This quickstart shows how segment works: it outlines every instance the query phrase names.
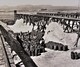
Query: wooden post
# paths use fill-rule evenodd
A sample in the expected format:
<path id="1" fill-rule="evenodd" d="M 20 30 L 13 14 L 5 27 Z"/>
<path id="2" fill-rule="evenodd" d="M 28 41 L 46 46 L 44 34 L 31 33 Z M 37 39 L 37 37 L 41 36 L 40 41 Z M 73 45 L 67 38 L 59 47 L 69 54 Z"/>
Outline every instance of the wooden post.
<path id="1" fill-rule="evenodd" d="M 73 32 L 73 28 L 75 21 L 73 21 L 71 29 L 71 32 Z"/>

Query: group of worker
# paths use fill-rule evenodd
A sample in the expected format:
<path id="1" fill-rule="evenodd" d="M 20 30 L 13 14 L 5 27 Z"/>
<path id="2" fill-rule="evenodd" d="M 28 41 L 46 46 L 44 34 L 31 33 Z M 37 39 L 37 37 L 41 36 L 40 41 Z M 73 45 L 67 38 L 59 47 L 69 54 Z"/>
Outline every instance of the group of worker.
<path id="1" fill-rule="evenodd" d="M 29 32 L 29 31 L 25 33 L 23 33 L 21 32 L 18 36 L 17 34 L 16 38 L 19 42 L 22 48 L 31 56 L 37 56 L 41 54 L 43 52 L 45 52 L 45 42 L 43 38 L 42 38 L 44 34 L 43 31 L 39 30 L 35 31 L 34 29 L 32 32 Z"/>

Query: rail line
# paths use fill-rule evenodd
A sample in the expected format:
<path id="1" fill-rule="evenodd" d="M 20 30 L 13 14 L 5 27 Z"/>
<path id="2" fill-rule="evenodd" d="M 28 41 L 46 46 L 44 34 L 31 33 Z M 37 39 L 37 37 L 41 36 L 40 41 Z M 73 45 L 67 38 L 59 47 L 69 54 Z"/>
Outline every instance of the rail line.
<path id="1" fill-rule="evenodd" d="M 2 34 L 1 33 L 0 31 L 0 44 L 1 50 L 0 51 L 2 51 L 2 53 L 0 53 L 1 54 L 3 55 L 0 57 L 1 58 L 0 63 L 0 67 L 16 67 L 13 61 L 11 54 L 8 49 L 8 45 L 4 43 L 6 42 L 5 41 Z M 2 64 L 2 62 L 3 62 L 3 63 Z"/>

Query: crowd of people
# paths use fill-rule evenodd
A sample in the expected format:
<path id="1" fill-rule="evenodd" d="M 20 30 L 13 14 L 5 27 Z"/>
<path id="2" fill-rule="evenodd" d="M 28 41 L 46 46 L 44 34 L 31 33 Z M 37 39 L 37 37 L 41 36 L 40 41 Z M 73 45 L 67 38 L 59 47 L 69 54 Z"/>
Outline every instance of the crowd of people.
<path id="1" fill-rule="evenodd" d="M 32 32 L 27 31 L 29 32 L 23 32 L 25 33 L 21 32 L 17 34 L 16 33 L 16 38 L 17 40 L 20 44 L 23 49 L 31 56 L 37 56 L 41 54 L 43 52 L 45 52 L 45 46 L 46 48 L 45 44 L 45 40 L 43 38 L 45 32 L 46 26 L 46 24 L 38 23 L 37 24 L 37 28 L 35 31 L 33 27 Z M 35 25 L 36 25 L 36 24 L 35 23 Z"/>

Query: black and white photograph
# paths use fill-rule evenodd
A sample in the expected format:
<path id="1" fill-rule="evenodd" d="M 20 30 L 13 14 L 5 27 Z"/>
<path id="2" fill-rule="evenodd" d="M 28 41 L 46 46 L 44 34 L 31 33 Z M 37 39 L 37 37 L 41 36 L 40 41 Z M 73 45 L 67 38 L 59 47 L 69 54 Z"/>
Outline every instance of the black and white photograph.
<path id="1" fill-rule="evenodd" d="M 0 67 L 80 67 L 80 0 L 0 0 Z"/>

